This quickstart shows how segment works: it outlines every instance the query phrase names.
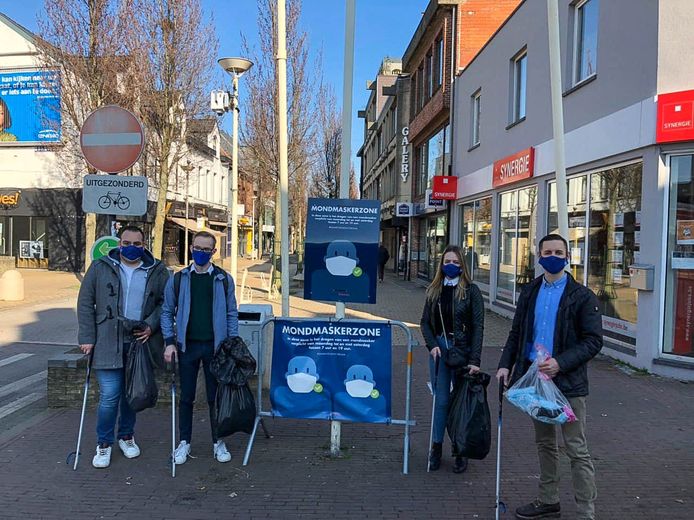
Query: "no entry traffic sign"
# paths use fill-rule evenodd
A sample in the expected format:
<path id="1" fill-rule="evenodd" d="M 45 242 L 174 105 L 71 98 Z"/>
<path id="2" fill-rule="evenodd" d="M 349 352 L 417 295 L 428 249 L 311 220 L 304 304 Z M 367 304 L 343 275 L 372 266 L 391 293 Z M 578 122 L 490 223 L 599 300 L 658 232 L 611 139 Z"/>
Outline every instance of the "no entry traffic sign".
<path id="1" fill-rule="evenodd" d="M 80 133 L 80 146 L 86 161 L 97 170 L 113 174 L 126 170 L 136 163 L 142 152 L 144 145 L 144 131 L 139 121 L 131 112 L 115 105 L 107 105 L 96 110 L 89 115 L 82 126 Z"/>

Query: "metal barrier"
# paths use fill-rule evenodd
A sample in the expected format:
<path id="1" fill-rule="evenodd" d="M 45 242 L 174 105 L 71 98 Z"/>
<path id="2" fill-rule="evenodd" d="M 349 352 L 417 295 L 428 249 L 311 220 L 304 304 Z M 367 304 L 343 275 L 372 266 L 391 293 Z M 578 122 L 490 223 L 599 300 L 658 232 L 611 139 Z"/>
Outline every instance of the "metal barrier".
<path id="1" fill-rule="evenodd" d="M 406 379 L 405 410 L 405 419 L 391 419 L 388 424 L 404 425 L 403 454 L 403 474 L 408 474 L 409 460 L 410 427 L 417 423 L 411 419 L 411 396 L 413 349 L 416 345 L 413 335 L 405 323 L 399 321 L 387 320 L 339 319 L 332 317 L 313 317 L 309 318 L 287 318 L 293 321 L 324 321 L 328 323 L 348 322 L 352 323 L 375 324 L 394 326 L 398 327 L 404 331 L 407 338 Z M 258 365 L 258 380 L 256 396 L 256 417 L 253 429 L 244 455 L 243 466 L 247 465 L 249 460 L 259 425 L 263 428 L 266 438 L 271 438 L 262 417 L 275 417 L 273 413 L 262 409 L 262 376 L 265 372 L 263 349 L 267 346 L 263 338 L 267 325 L 283 318 L 273 317 L 263 321 L 261 328 L 261 334 L 260 349 L 257 361 Z"/>

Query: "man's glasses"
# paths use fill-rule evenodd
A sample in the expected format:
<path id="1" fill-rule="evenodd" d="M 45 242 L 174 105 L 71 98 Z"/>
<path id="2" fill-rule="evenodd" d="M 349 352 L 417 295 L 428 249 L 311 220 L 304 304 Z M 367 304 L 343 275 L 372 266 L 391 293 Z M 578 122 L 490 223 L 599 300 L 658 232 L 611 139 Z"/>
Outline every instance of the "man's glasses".
<path id="1" fill-rule="evenodd" d="M 193 251 L 208 253 L 212 253 L 214 250 L 215 249 L 209 248 L 203 248 L 195 246 L 193 247 Z"/>

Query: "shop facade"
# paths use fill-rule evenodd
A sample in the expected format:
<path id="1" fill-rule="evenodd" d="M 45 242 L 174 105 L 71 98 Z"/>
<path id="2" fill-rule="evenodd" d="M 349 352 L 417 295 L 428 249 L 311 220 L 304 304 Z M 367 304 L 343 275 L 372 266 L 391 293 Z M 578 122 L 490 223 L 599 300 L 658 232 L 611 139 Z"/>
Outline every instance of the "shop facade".
<path id="1" fill-rule="evenodd" d="M 694 7 L 684 3 L 569 1 L 560 2 L 561 42 L 574 41 L 573 46 L 562 47 L 562 72 L 567 178 L 569 273 L 597 295 L 602 316 L 604 352 L 631 365 L 671 377 L 694 381 L 694 259 L 694 169 L 694 134 L 661 135 L 663 130 L 694 128 L 694 92 L 694 74 L 682 73 L 671 58 L 693 44 L 692 36 L 678 29 L 677 18 L 694 19 Z M 451 238 L 464 247 L 466 263 L 492 311 L 511 317 L 523 287 L 542 272 L 537 263 L 537 242 L 544 234 L 559 232 L 549 83 L 546 6 L 524 1 L 455 82 L 453 171 L 459 176 L 457 201 L 451 211 Z M 633 24 L 642 28 L 636 35 L 624 28 Z"/>

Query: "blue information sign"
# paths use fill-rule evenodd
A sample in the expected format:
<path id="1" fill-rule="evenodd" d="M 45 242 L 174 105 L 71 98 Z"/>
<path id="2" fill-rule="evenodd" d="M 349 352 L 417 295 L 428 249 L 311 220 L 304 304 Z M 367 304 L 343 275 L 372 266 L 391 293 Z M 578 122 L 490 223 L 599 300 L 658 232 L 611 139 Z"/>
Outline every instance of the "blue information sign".
<path id="1" fill-rule="evenodd" d="M 390 422 L 391 416 L 391 328 L 389 324 L 364 322 L 276 319 L 275 324 L 270 395 L 273 414 L 282 417 L 378 423 Z"/>
<path id="2" fill-rule="evenodd" d="M 304 298 L 311 300 L 369 303 L 376 303 L 376 286 L 378 247 L 380 223 L 380 202 L 375 200 L 329 199 L 317 199 L 309 199 L 306 235 L 305 258 Z"/>
<path id="3" fill-rule="evenodd" d="M 52 143 L 59 142 L 61 137 L 60 82 L 60 73 L 53 70 L 31 70 L 27 71 L 0 71 L 0 144 L 15 143 Z"/>

